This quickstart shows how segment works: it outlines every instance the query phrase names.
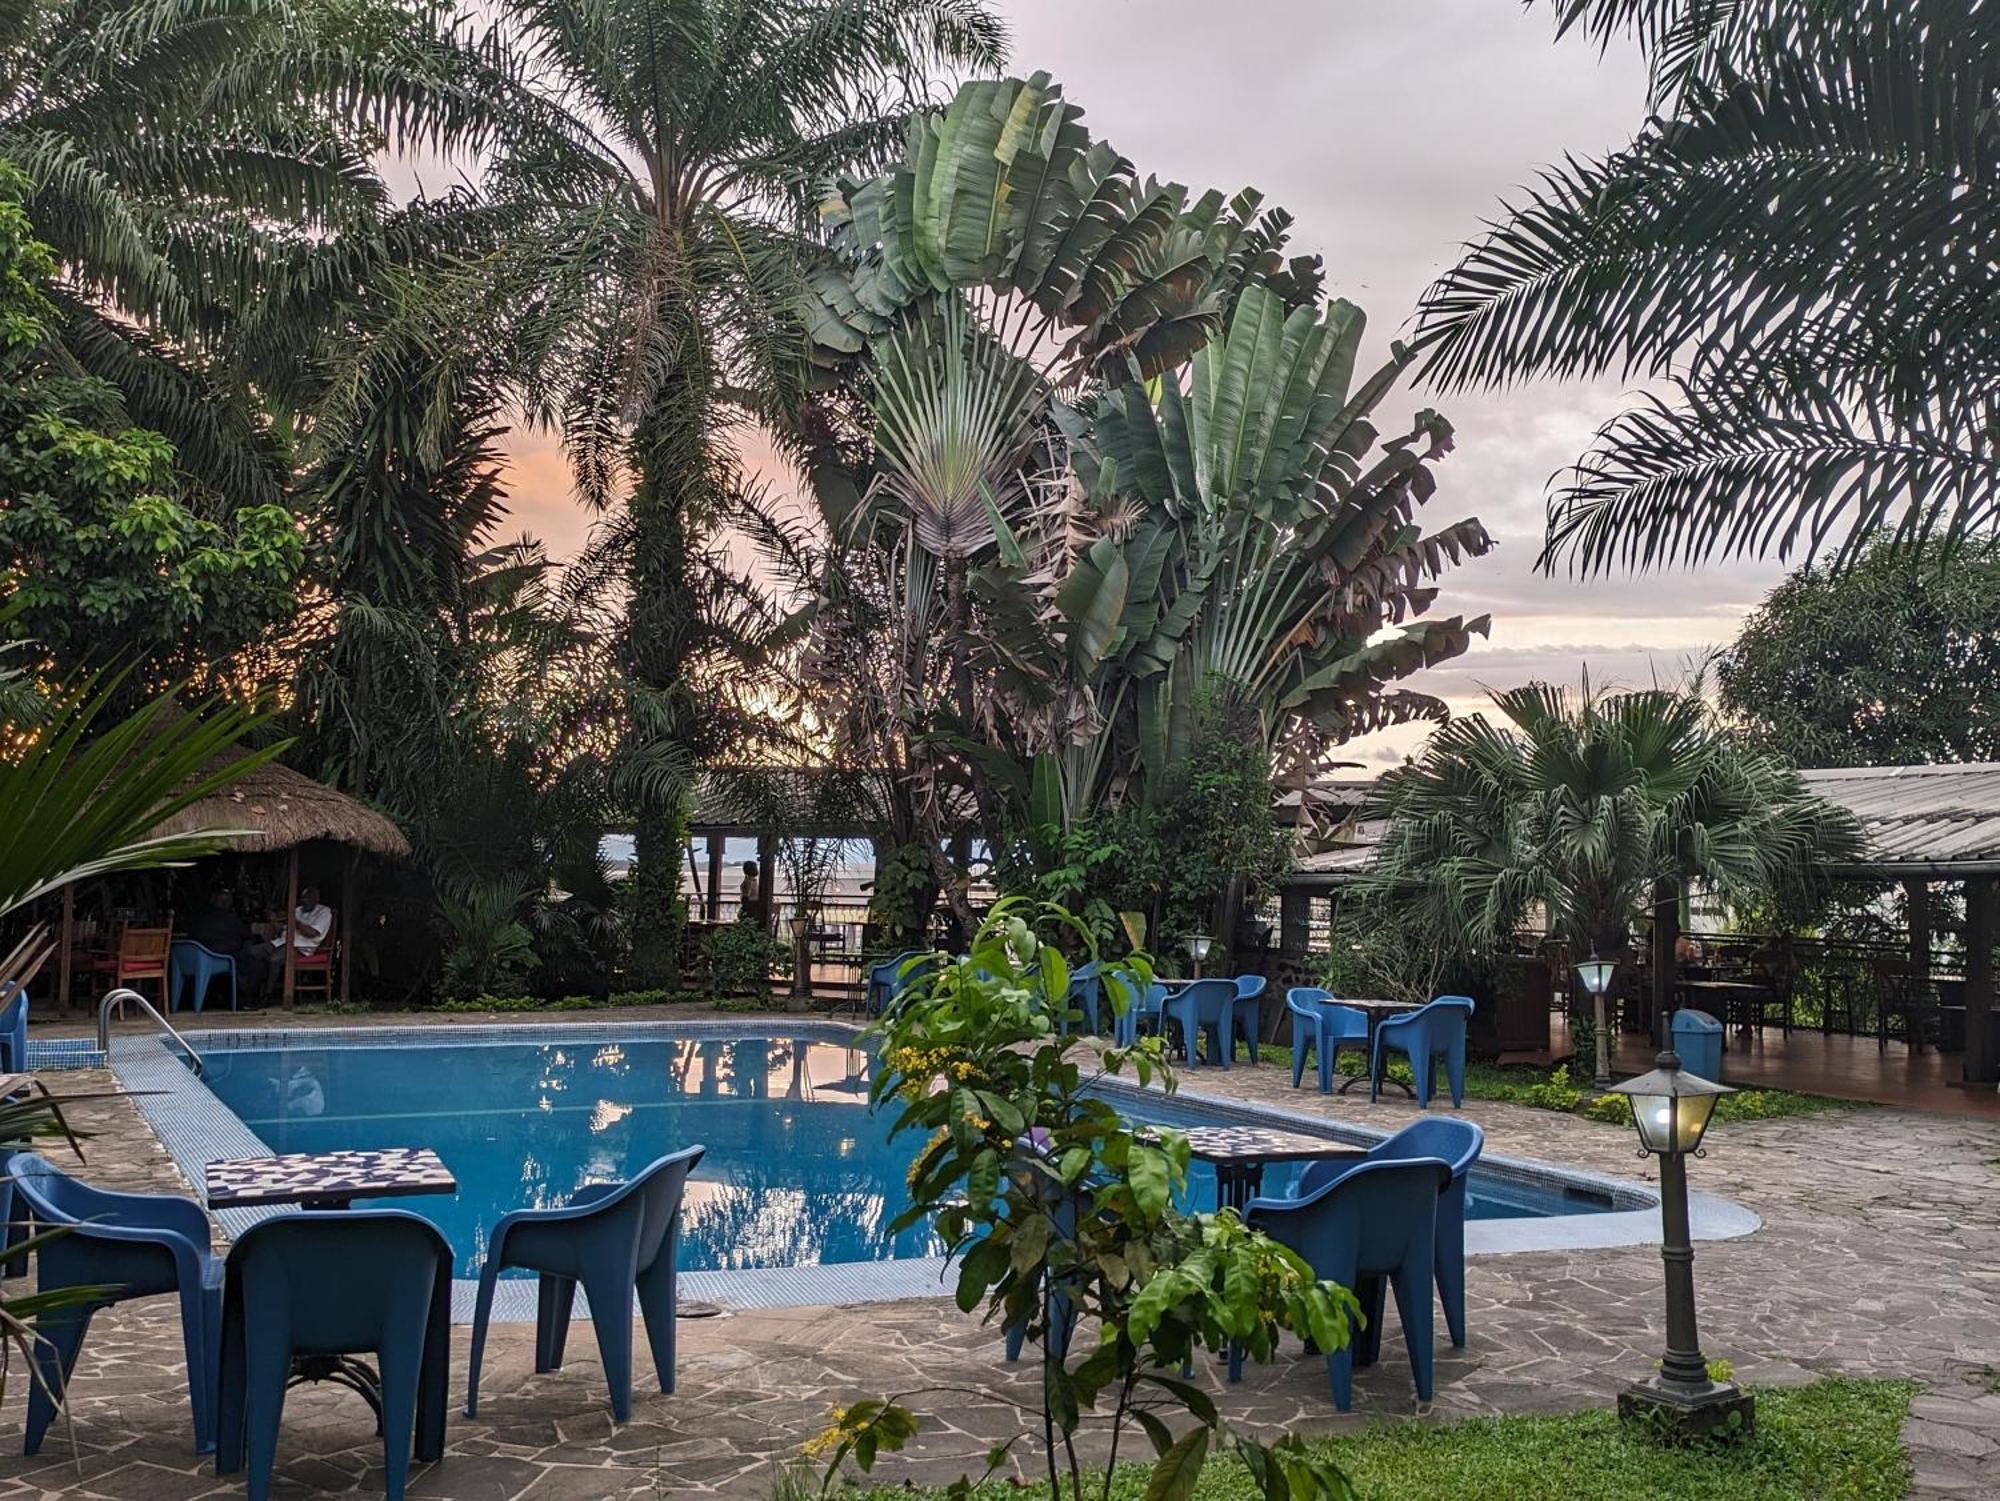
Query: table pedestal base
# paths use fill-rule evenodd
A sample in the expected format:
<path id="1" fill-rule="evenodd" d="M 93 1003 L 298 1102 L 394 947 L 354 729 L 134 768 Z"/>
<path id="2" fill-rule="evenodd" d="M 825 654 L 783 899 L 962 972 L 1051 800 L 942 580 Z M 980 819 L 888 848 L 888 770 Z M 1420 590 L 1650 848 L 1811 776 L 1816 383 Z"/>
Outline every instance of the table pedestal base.
<path id="1" fill-rule="evenodd" d="M 302 1355 L 294 1357 L 292 1372 L 287 1384 L 287 1391 L 307 1382 L 326 1382 L 342 1386 L 358 1394 L 375 1414 L 379 1436 L 382 1412 L 381 1382 L 377 1371 L 366 1362 L 348 1355 Z"/>
<path id="2" fill-rule="evenodd" d="M 1367 1087 L 1369 1081 L 1368 1076 L 1347 1076 L 1333 1092 L 1337 1094 L 1346 1095 L 1353 1087 Z M 1381 1086 L 1401 1089 L 1408 1098 L 1415 1099 L 1415 1092 L 1412 1086 L 1395 1077 L 1384 1074 Z"/>

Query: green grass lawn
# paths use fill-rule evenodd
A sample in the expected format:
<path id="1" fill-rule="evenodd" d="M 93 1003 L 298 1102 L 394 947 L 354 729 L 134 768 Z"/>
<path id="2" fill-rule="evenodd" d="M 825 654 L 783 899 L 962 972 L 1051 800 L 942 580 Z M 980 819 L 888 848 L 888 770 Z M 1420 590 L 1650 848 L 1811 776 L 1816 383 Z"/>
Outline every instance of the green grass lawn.
<path id="1" fill-rule="evenodd" d="M 1898 1501 L 1908 1490 L 1911 1469 L 1897 1438 L 1915 1386 L 1901 1382 L 1828 1379 L 1803 1387 L 1760 1391 L 1756 1435 L 1731 1446 L 1676 1450 L 1622 1427 L 1608 1409 L 1561 1416 L 1515 1416 L 1442 1424 L 1407 1421 L 1379 1424 L 1355 1435 L 1325 1441 L 1364 1501 Z M 1194 1490 L 1194 1501 L 1259 1501 L 1244 1471 L 1232 1462 L 1215 1461 Z M 1148 1468 L 1122 1466 L 1111 1494 L 1118 1501 L 1141 1501 Z M 991 1485 L 978 1492 L 982 1501 L 1027 1501 L 1046 1496 L 1046 1488 Z M 943 1491 L 883 1489 L 867 1493 L 881 1501 L 934 1501 Z"/>
<path id="2" fill-rule="evenodd" d="M 1467 1062 L 1465 1089 L 1466 1097 L 1575 1113 L 1618 1124 L 1630 1124 L 1629 1107 L 1623 1096 L 1589 1097 L 1586 1081 L 1574 1080 L 1565 1068 L 1548 1069 L 1530 1065 L 1501 1065 L 1473 1060 Z M 1861 1102 L 1787 1091 L 1745 1089 L 1719 1100 L 1714 1118 L 1720 1122 L 1770 1119 L 1831 1111 L 1870 1108 Z M 1257 1052 L 1260 1063 L 1290 1069 L 1290 1045 L 1265 1042 Z M 1359 1052 L 1351 1049 L 1340 1053 L 1336 1067 L 1343 1076 L 1360 1077 L 1367 1071 Z M 1407 1083 L 1413 1078 L 1407 1061 L 1392 1058 L 1388 1064 L 1389 1076 Z"/>

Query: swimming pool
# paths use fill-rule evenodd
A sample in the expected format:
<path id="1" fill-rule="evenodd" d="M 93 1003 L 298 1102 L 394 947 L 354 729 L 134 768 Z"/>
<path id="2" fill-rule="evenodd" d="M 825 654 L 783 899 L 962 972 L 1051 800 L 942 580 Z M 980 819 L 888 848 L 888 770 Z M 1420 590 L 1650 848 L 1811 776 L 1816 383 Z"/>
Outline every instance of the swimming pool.
<path id="1" fill-rule="evenodd" d="M 732 1271 L 930 1258 L 943 1250 L 926 1226 L 891 1234 L 887 1227 L 907 1201 L 904 1181 L 923 1137 L 889 1135 L 890 1113 L 868 1109 L 869 1052 L 852 1039 L 811 1028 L 732 1036 L 578 1036 L 556 1040 L 486 1039 L 457 1028 L 426 1043 L 329 1042 L 305 1033 L 278 1045 L 211 1050 L 205 1081 L 216 1097 L 274 1153 L 417 1145 L 435 1148 L 460 1182 L 457 1195 L 396 1201 L 435 1222 L 455 1249 L 460 1277 L 476 1276 L 493 1222 L 510 1209 L 564 1204 L 584 1184 L 618 1179 L 662 1154 L 698 1142 L 708 1149 L 688 1189 L 681 1265 L 690 1270 Z M 1617 1206 L 1600 1191 L 1479 1169 L 1470 1178 L 1469 1217 L 1490 1221 L 1609 1212 Z M 1187 1126 L 1216 1119 L 1213 1105 L 1128 1092 L 1119 1101 L 1130 1116 L 1157 1124 Z M 1197 1163 L 1188 1190 L 1191 1207 L 1215 1207 L 1213 1174 Z M 1300 1168 L 1289 1164 L 1266 1174 L 1266 1193 L 1286 1192 Z"/>

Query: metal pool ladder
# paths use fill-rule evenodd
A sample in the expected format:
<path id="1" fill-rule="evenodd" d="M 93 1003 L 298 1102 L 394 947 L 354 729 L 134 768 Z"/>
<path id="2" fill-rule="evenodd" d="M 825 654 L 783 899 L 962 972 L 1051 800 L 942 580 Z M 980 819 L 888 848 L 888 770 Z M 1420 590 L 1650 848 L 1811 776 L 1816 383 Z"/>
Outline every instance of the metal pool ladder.
<path id="1" fill-rule="evenodd" d="M 186 1053 L 195 1074 L 199 1077 L 205 1073 L 205 1062 L 201 1055 L 143 996 L 128 988 L 118 988 L 108 993 L 100 1006 L 97 1023 L 97 1040 L 99 1051 L 109 1055 L 110 1024 L 128 1002 L 136 1005 L 169 1037 Z"/>

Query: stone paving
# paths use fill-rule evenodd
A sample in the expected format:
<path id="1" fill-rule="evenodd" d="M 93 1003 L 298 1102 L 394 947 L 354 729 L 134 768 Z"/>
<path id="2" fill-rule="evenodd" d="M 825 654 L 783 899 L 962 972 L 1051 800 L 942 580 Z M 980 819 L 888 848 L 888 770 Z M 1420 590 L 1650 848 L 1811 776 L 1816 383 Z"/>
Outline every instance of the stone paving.
<path id="1" fill-rule="evenodd" d="M 2000 1288 L 2000 1127 L 1943 1116 L 1868 1110 L 1717 1127 L 1695 1184 L 1750 1206 L 1766 1223 L 1754 1236 L 1697 1249 L 1705 1348 L 1754 1384 L 1793 1383 L 1832 1373 L 1911 1377 L 1925 1384 L 1905 1432 L 1920 1497 L 2000 1497 Z M 446 1460 L 417 1473 L 410 1494 L 468 1501 L 560 1501 L 619 1496 L 761 1495 L 834 1404 L 872 1393 L 913 1392 L 927 1429 L 910 1454 L 883 1461 L 883 1480 L 942 1481 L 969 1467 L 1019 1420 L 1005 1401 L 1030 1398 L 1030 1371 L 1004 1366 L 995 1337 L 941 1299 L 856 1307 L 779 1309 L 684 1322 L 678 1395 L 646 1394 L 642 1340 L 634 1423 L 612 1425 L 589 1333 L 577 1330 L 565 1371 L 533 1375 L 529 1325 L 495 1326 L 477 1422 L 453 1416 Z M 1285 1359 L 1229 1389 L 1212 1368 L 1200 1373 L 1232 1420 L 1267 1431 L 1332 1429 L 1393 1415 L 1433 1421 L 1480 1413 L 1563 1410 L 1605 1404 L 1621 1382 L 1648 1369 L 1662 1344 L 1660 1263 L 1653 1248 L 1479 1256 L 1469 1266 L 1471 1346 L 1458 1352 L 1441 1340 L 1436 1402 L 1417 1412 L 1393 1319 L 1381 1365 L 1357 1375 L 1354 1416 L 1333 1414 L 1318 1361 Z M 221 1482 L 192 1454 L 174 1308 L 157 1298 L 99 1316 L 72 1388 L 76 1449 L 58 1424 L 36 1460 L 18 1458 L 20 1373 L 15 1371 L 0 1420 L 0 1501 L 66 1497 L 143 1501 L 242 1495 L 240 1477 Z M 283 1430 L 278 1496 L 379 1495 L 379 1451 L 365 1409 L 344 1391 L 310 1386 L 292 1395 Z M 1628 1130 L 1516 1107 L 1471 1103 L 1465 1112 L 1487 1128 L 1491 1151 L 1647 1177 Z M 85 1175 L 106 1185 L 186 1190 L 130 1104 L 103 1100 L 76 1111 L 96 1133 Z M 1413 1117 L 1410 1103 L 1294 1093 L 1280 1069 L 1201 1070 L 1188 1087 L 1393 1127 Z M 454 1392 L 464 1391 L 465 1330 L 456 1331 Z M 78 1074 L 73 1089 L 108 1085 L 108 1074 Z"/>

